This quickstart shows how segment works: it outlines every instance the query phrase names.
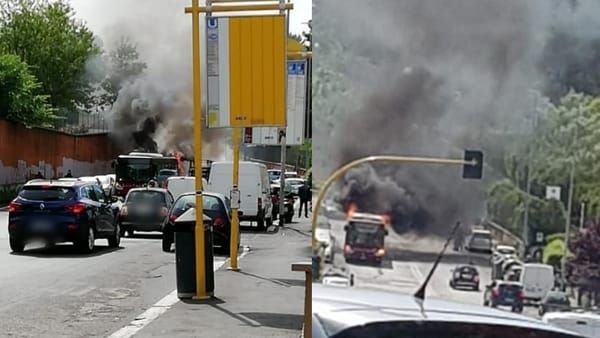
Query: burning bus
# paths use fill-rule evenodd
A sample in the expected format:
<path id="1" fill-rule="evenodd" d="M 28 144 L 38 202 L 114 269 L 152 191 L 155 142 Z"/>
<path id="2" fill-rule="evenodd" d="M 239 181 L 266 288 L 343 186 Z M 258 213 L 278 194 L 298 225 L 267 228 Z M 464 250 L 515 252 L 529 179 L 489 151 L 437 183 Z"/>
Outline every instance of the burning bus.
<path id="1" fill-rule="evenodd" d="M 115 191 L 115 196 L 125 197 L 131 188 L 141 187 L 147 184 L 151 180 L 157 180 L 160 174 L 170 171 L 174 174 L 178 175 L 182 175 L 180 161 L 180 157 L 168 157 L 158 153 L 152 153 L 132 152 L 127 155 L 119 155 L 113 164 L 116 176 Z"/>
<path id="2" fill-rule="evenodd" d="M 366 261 L 380 266 L 385 256 L 385 238 L 388 234 L 388 228 L 390 224 L 390 218 L 385 215 L 380 215 L 356 212 L 356 206 L 351 206 L 348 211 L 348 223 L 344 226 L 345 233 L 344 256 L 347 263 L 351 263 L 355 261 Z"/>

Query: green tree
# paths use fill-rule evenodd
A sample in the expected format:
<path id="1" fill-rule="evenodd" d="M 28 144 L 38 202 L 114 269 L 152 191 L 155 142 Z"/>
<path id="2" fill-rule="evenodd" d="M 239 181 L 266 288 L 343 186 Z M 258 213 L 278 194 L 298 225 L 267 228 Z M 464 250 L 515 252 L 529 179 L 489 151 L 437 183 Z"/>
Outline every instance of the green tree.
<path id="1" fill-rule="evenodd" d="M 42 83 L 38 92 L 49 95 L 49 101 L 53 107 L 58 108 L 61 114 L 74 111 L 78 105 L 82 105 L 87 100 L 89 93 L 89 87 L 85 80 L 86 64 L 89 59 L 98 52 L 93 42 L 93 34 L 83 23 L 75 19 L 72 7 L 64 0 L 53 1 L 45 0 L 3 0 L 0 4 L 0 50 L 17 55 L 30 66 L 33 74 Z"/>
<path id="2" fill-rule="evenodd" d="M 574 165 L 574 191 L 573 206 L 578 206 L 580 202 L 586 202 L 586 217 L 593 218 L 600 216 L 600 187 L 595 176 L 600 168 L 600 99 L 571 92 L 554 104 L 549 104 L 543 109 L 538 127 L 533 139 L 525 142 L 530 148 L 529 152 L 524 151 L 524 146 L 514 150 L 506 160 L 504 173 L 507 178 L 493 184 L 489 191 L 488 210 L 490 217 L 520 236 L 524 214 L 524 202 L 527 196 L 524 190 L 526 179 L 525 162 L 530 164 L 532 180 L 529 215 L 529 224 L 532 230 L 548 233 L 564 231 L 564 207 L 567 203 L 567 193 L 569 186 L 569 173 Z M 545 189 L 546 185 L 560 185 L 564 193 L 560 202 L 545 200 Z M 579 214 L 573 211 L 572 223 L 576 223 Z"/>
<path id="3" fill-rule="evenodd" d="M 41 86 L 30 72 L 26 63 L 22 62 L 18 56 L 7 54 L 0 54 L 0 118 L 14 122 L 34 126 L 48 126 L 56 119 L 53 110 L 47 102 L 47 96 L 35 94 Z"/>

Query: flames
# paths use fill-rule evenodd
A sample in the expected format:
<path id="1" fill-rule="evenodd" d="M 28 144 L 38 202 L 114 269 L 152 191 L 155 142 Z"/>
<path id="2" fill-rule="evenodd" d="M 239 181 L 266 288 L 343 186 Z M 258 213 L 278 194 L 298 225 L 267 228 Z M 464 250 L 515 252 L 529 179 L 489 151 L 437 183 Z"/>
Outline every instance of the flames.
<path id="1" fill-rule="evenodd" d="M 354 202 L 352 202 L 347 206 L 346 211 L 347 217 L 348 219 L 352 218 L 357 211 L 358 207 L 357 206 Z"/>
<path id="2" fill-rule="evenodd" d="M 348 203 L 346 209 L 347 219 L 349 220 L 355 216 L 358 212 L 358 205 L 353 202 Z M 378 215 L 381 217 L 382 221 L 386 228 L 390 226 L 391 226 L 391 216 L 386 214 L 382 213 Z"/>
<path id="3" fill-rule="evenodd" d="M 185 171 L 183 164 L 184 154 L 181 152 L 175 152 L 174 158 L 175 157 L 177 161 L 177 170 L 179 175 L 184 176 L 184 169 Z"/>

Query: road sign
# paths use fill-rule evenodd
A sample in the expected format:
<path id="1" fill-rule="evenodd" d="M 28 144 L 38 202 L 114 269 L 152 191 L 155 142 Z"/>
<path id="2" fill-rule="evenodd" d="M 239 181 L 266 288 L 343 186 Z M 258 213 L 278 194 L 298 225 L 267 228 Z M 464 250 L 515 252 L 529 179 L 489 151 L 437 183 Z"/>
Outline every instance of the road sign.
<path id="1" fill-rule="evenodd" d="M 266 16 L 234 17 L 206 17 L 206 35 L 207 97 L 207 126 L 211 128 L 285 126 L 286 122 L 286 103 L 285 90 L 286 68 L 286 35 L 285 15 L 270 15 Z"/>
<path id="2" fill-rule="evenodd" d="M 546 199 L 553 199 L 560 200 L 561 198 L 561 187 L 559 186 L 546 186 Z"/>
<path id="3" fill-rule="evenodd" d="M 286 145 L 299 145 L 303 144 L 306 118 L 306 96 L 307 92 L 306 73 L 307 60 L 289 60 L 288 63 L 287 75 L 288 79 L 287 86 L 287 106 L 286 119 L 287 123 L 286 134 Z M 278 127 L 255 127 L 250 129 L 251 137 L 243 140 L 247 143 L 263 145 L 278 145 Z M 250 138 L 250 143 L 246 141 Z"/>
<path id="4" fill-rule="evenodd" d="M 537 232 L 536 235 L 536 242 L 538 243 L 542 243 L 544 240 L 544 233 L 542 232 Z"/>

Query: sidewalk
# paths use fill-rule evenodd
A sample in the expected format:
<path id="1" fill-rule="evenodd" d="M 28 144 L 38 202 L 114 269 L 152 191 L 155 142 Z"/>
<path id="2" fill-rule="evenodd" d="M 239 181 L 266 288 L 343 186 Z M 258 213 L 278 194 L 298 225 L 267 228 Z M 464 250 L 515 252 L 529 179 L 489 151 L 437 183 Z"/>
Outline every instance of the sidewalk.
<path id="1" fill-rule="evenodd" d="M 139 331 L 134 337 L 138 338 L 147 337 L 209 337 L 213 338 L 228 337 L 283 337 L 296 338 L 301 337 L 304 317 L 304 273 L 290 271 L 293 263 L 310 261 L 311 254 L 310 245 L 310 221 L 305 218 L 299 219 L 295 218 L 293 224 L 287 224 L 276 233 L 272 234 L 258 233 L 244 233 L 242 239 L 247 238 L 250 244 L 250 251 L 238 261 L 241 272 L 228 271 L 229 262 L 215 273 L 215 299 L 207 302 L 181 301 L 175 304 L 164 314 Z"/>

